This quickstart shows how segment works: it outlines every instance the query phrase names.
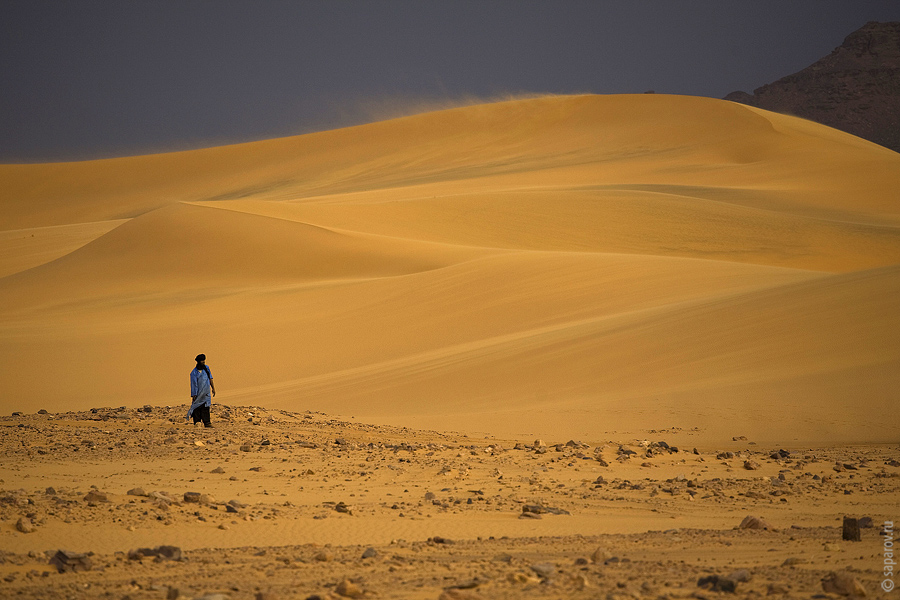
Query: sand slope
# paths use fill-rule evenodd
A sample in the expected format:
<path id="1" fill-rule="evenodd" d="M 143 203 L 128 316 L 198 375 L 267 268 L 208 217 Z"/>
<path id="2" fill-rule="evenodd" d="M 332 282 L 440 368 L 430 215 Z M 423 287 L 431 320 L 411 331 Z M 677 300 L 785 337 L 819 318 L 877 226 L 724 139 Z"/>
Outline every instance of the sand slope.
<path id="1" fill-rule="evenodd" d="M 846 134 L 805 121 L 711 99 L 646 95 L 551 97 L 455 109 L 318 134 L 181 153 L 68 164 L 0 166 L 2 268 L 0 282 L 0 397 L 6 410 L 82 408 L 98 405 L 183 404 L 193 355 L 208 354 L 223 401 L 335 413 L 383 423 L 509 435 L 566 436 L 597 441 L 610 431 L 633 433 L 664 427 L 696 428 L 712 442 L 740 430 L 766 441 L 896 441 L 900 420 L 889 411 L 900 383 L 900 155 Z"/>

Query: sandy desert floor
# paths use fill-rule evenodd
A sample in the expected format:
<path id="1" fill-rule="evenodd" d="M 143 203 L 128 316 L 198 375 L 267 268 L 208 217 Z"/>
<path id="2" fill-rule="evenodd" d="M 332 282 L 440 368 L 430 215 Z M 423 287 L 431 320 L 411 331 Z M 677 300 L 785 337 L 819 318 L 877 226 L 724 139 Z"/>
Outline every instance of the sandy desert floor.
<path id="1" fill-rule="evenodd" d="M 873 597 L 891 597 L 881 589 L 885 522 L 896 518 L 900 486 L 900 453 L 893 447 L 772 448 L 739 438 L 716 448 L 693 448 L 690 432 L 647 431 L 644 439 L 612 439 L 595 446 L 575 440 L 515 440 L 345 422 L 320 413 L 296 413 L 262 408 L 215 406 L 213 429 L 184 424 L 183 408 L 117 409 L 4 417 L 0 421 L 3 464 L 0 468 L 0 595 L 11 598 L 197 598 L 216 593 L 232 598 L 378 597 L 383 598 L 710 598 L 726 593 L 697 586 L 709 575 L 734 580 L 740 597 L 826 597 L 822 582 L 836 572 L 850 576 Z M 62 573 L 47 562 L 60 550 L 90 554 L 91 570 Z M 871 518 L 859 542 L 841 540 L 844 516 Z M 137 549 L 176 546 L 180 551 L 172 560 L 135 556 Z M 767 529 L 740 528 L 749 515 L 766 521 Z"/>
<path id="2" fill-rule="evenodd" d="M 808 121 L 713 99 L 649 95 L 541 97 L 459 108 L 333 131 L 194 151 L 71 163 L 0 166 L 0 596 L 31 598 L 307 598 L 317 596 L 403 598 L 708 598 L 724 594 L 805 598 L 850 595 L 861 585 L 871 597 L 881 597 L 885 523 L 898 517 L 900 342 L 900 154 Z M 219 393 L 210 431 L 184 424 L 189 374 L 198 353 L 206 353 Z M 843 517 L 872 519 L 859 542 L 841 540 Z M 91 562 L 91 570 L 58 573 L 49 560 L 74 567 Z M 750 516 L 768 522 L 766 529 L 740 528 Z"/>

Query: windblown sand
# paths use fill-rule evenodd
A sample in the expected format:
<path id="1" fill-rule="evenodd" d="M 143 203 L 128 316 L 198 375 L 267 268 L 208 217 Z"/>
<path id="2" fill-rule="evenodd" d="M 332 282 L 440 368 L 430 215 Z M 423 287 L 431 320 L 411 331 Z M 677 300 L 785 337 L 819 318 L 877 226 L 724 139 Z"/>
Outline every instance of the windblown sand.
<path id="1" fill-rule="evenodd" d="M 713 99 L 643 95 L 550 97 L 455 109 L 329 132 L 197 151 L 77 163 L 0 166 L 0 396 L 4 419 L 0 548 L 7 555 L 0 592 L 35 597 L 159 598 L 221 592 L 238 599 L 265 592 L 288 598 L 359 592 L 371 597 L 676 597 L 698 593 L 697 578 L 744 568 L 753 576 L 738 592 L 805 596 L 823 592 L 821 580 L 831 570 L 851 570 L 873 596 L 880 590 L 880 526 L 897 515 L 900 365 L 900 154 L 806 121 Z M 217 381 L 212 431 L 184 425 L 192 357 L 205 352 Z M 92 571 L 41 576 L 51 551 L 96 552 Z M 179 545 L 184 561 L 128 560 L 129 549 Z M 840 542 L 841 517 L 873 517 L 860 542 Z M 734 530 L 748 514 L 767 518 L 774 530 Z M 170 493 L 169 499 L 126 493 L 135 487 Z M 204 504 L 184 503 L 184 492 L 207 493 Z M 534 504 L 567 512 L 526 515 Z M 36 523 L 33 533 L 16 531 L 20 517 Z M 84 500 L 94 485 L 110 502 Z M 564 445 L 541 454 L 534 439 Z M 230 498 L 246 504 L 238 513 L 225 512 Z M 680 450 L 660 452 L 660 440 Z"/>

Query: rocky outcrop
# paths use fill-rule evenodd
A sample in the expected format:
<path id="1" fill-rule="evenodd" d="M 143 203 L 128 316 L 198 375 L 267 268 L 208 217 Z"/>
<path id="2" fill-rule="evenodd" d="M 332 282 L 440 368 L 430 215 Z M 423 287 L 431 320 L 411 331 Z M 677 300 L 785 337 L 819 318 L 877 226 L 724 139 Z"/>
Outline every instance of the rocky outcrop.
<path id="1" fill-rule="evenodd" d="M 870 22 L 850 35 L 830 54 L 805 69 L 754 90 L 753 94 L 733 92 L 724 99 L 777 112 L 798 116 L 839 129 L 900 152 L 900 22 L 881 23 Z"/>

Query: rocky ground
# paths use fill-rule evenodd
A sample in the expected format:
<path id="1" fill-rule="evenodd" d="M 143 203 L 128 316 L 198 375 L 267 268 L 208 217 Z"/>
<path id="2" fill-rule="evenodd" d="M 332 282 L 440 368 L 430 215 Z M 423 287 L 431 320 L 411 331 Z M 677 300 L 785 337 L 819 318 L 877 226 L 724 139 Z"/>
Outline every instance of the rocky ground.
<path id="1" fill-rule="evenodd" d="M 896 445 L 829 448 L 761 448 L 737 435 L 715 448 L 688 448 L 689 432 L 647 432 L 647 438 L 586 443 L 576 440 L 501 440 L 356 423 L 317 413 L 292 413 L 252 407 L 215 406 L 212 430 L 185 424 L 182 407 L 106 408 L 83 412 L 0 416 L 0 596 L 8 598 L 328 598 L 667 598 L 729 595 L 790 597 L 893 596 L 883 590 L 884 546 L 900 502 L 900 451 Z M 842 541 L 843 517 L 860 519 L 861 541 Z"/>

